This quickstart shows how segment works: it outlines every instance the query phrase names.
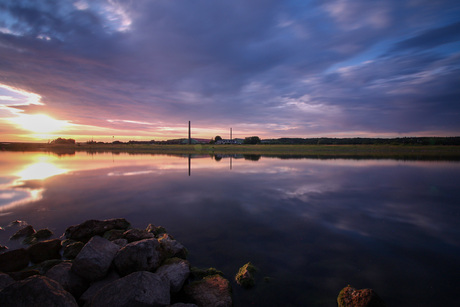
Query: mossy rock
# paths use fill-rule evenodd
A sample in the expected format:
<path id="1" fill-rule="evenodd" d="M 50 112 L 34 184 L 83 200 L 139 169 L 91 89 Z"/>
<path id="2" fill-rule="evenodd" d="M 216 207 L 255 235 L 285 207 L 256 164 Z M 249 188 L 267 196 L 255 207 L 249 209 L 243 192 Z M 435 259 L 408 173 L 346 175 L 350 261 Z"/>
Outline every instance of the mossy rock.
<path id="1" fill-rule="evenodd" d="M 244 266 L 241 267 L 235 277 L 236 282 L 241 286 L 244 288 L 251 288 L 255 286 L 255 282 L 253 274 L 257 271 L 256 267 L 251 264 L 251 262 L 247 262 Z"/>
<path id="2" fill-rule="evenodd" d="M 222 276 L 224 275 L 222 271 L 217 270 L 216 268 L 212 268 L 202 269 L 196 267 L 192 267 L 191 270 L 191 275 L 193 278 L 200 279 L 204 278 L 208 276 L 218 275 Z"/>

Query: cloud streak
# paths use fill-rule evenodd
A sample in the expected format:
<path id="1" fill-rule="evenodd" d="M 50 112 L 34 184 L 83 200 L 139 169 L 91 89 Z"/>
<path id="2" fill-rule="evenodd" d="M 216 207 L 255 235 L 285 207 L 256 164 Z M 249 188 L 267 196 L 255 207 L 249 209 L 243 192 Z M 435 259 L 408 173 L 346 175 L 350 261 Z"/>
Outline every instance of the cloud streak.
<path id="1" fill-rule="evenodd" d="M 453 1 L 377 1 L 373 2 L 337 0 L 306 3 L 270 1 L 228 1 L 210 2 L 146 1 L 124 2 L 111 0 L 87 1 L 80 0 L 52 2 L 5 1 L 1 4 L 0 33 L 0 83 L 8 86 L 39 95 L 44 106 L 23 106 L 22 111 L 28 113 L 42 112 L 76 124 L 99 128 L 108 133 L 109 129 L 128 127 L 130 136 L 150 136 L 154 138 L 168 138 L 166 134 L 155 135 L 164 127 L 182 127 L 190 120 L 203 131 L 201 137 L 210 137 L 231 126 L 243 136 L 258 134 L 263 137 L 298 136 L 389 136 L 413 134 L 424 135 L 436 134 L 458 135 L 460 128 L 457 118 L 460 110 L 459 70 L 460 42 L 460 5 Z"/>

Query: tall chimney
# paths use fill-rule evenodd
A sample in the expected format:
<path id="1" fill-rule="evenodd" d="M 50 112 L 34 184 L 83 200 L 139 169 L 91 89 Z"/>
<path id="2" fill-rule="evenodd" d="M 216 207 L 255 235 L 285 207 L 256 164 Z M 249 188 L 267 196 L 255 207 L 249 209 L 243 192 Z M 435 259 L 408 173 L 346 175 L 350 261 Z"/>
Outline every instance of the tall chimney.
<path id="1" fill-rule="evenodd" d="M 232 140 L 232 128 L 230 128 L 230 140 Z"/>
<path id="2" fill-rule="evenodd" d="M 188 126 L 189 124 L 188 131 L 188 143 L 190 146 L 191 142 L 191 123 L 189 120 Z"/>

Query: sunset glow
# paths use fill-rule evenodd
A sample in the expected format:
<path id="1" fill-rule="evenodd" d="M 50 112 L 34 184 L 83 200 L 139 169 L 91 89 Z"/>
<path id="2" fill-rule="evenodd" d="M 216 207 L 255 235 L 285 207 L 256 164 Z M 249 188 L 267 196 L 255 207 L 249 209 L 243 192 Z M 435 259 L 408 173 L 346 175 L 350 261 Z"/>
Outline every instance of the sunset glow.
<path id="1" fill-rule="evenodd" d="M 56 137 L 74 138 L 77 142 L 94 141 L 164 140 L 187 137 L 187 122 L 192 121 L 192 138 L 210 139 L 218 135 L 226 137 L 232 127 L 234 139 L 256 135 L 262 138 L 298 137 L 361 137 L 460 136 L 460 36 L 460 2 L 452 0 L 440 1 L 390 1 L 341 0 L 278 2 L 218 1 L 190 2 L 164 1 L 7 1 L 0 12 L 0 54 L 4 65 L 0 65 L 0 141 L 47 141 Z"/>
<path id="2" fill-rule="evenodd" d="M 22 114 L 18 117 L 10 120 L 21 128 L 25 129 L 38 134 L 51 133 L 62 131 L 64 128 L 70 124 L 67 121 L 57 120 L 47 115 L 42 114 L 32 115 Z"/>

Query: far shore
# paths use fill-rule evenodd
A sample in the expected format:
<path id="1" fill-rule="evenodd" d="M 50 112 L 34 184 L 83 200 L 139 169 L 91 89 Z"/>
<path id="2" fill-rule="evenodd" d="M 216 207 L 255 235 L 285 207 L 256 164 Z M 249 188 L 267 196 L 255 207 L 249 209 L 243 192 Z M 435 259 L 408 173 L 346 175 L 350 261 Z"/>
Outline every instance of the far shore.
<path id="1" fill-rule="evenodd" d="M 2 142 L 0 145 L 0 150 L 5 151 L 44 151 L 55 152 L 59 154 L 71 154 L 77 152 L 117 152 L 155 154 L 217 154 L 243 154 L 277 156 L 306 156 L 329 157 L 384 158 L 417 159 L 452 160 L 460 160 L 460 146 L 442 145 L 272 145 L 266 144 L 248 145 L 231 145 L 197 144 L 192 145 L 140 144 L 70 144 L 60 145 L 41 143 L 10 143 Z"/>

